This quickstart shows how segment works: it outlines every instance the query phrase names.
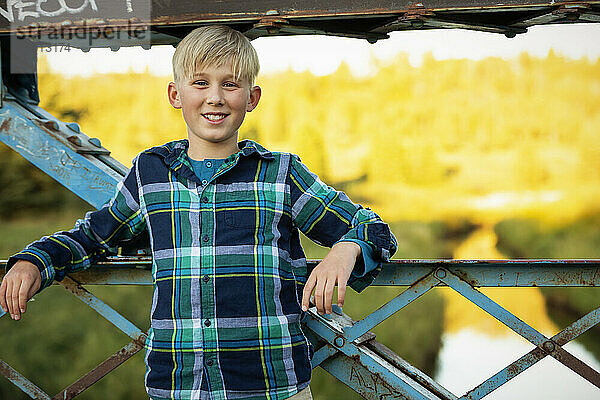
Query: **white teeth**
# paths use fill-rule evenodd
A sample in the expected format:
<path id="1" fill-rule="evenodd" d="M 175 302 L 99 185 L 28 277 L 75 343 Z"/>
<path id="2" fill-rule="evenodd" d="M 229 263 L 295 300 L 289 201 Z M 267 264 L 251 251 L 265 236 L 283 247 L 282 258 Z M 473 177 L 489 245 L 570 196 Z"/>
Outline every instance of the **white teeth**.
<path id="1" fill-rule="evenodd" d="M 225 118 L 225 115 L 206 114 L 205 114 L 203 115 L 208 119 L 212 121 L 217 121 L 222 119 Z"/>

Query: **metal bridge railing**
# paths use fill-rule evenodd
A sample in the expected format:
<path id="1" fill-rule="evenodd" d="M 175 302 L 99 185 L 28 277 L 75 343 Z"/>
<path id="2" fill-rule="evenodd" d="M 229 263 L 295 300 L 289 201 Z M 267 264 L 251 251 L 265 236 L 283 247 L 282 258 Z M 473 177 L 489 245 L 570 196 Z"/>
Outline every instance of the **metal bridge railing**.
<path id="1" fill-rule="evenodd" d="M 320 366 L 366 399 L 464 399 L 474 400 L 483 398 L 547 356 L 554 358 L 591 383 L 600 389 L 600 373 L 564 349 L 564 345 L 600 323 L 600 307 L 593 310 L 550 338 L 545 336 L 479 291 L 477 287 L 595 287 L 600 286 L 600 260 L 511 260 L 491 261 L 469 260 L 398 260 L 387 263 L 373 285 L 386 286 L 408 286 L 389 302 L 359 321 L 354 321 L 336 305 L 331 315 L 319 315 L 314 307 L 307 312 L 303 321 L 303 327 L 316 350 L 312 360 L 313 368 Z M 462 396 L 455 395 L 376 340 L 370 330 L 434 288 L 447 285 L 532 344 L 533 349 L 475 387 Z M 92 385 L 143 348 L 146 334 L 83 287 L 87 285 L 151 285 L 151 259 L 147 257 L 109 257 L 88 270 L 70 275 L 59 284 L 105 318 L 133 340 L 68 387 L 52 397 L 0 359 L 0 373 L 33 399 L 71 399 Z M 0 262 L 2 271 L 5 262 Z"/>

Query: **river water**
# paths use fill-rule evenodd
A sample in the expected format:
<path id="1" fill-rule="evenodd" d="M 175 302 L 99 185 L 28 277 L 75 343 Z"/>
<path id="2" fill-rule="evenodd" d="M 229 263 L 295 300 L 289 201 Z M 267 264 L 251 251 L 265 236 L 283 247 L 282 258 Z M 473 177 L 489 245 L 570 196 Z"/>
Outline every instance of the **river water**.
<path id="1" fill-rule="evenodd" d="M 434 379 L 456 395 L 462 395 L 518 358 L 534 348 L 529 342 L 510 330 L 473 304 L 450 289 L 442 289 L 446 302 L 442 348 L 438 356 L 438 370 Z M 485 397 L 486 400 L 512 400 L 523 399 L 532 400 L 539 399 L 600 400 L 600 390 L 551 357 L 546 357 L 500 388 Z M 552 336 L 560 330 L 550 319 L 546 311 L 544 300 L 538 288 L 488 288 L 481 291 L 546 336 Z M 501 259 L 506 258 L 496 250 L 496 237 L 492 227 L 482 227 L 471 235 L 454 253 L 456 259 Z M 576 342 L 570 342 L 564 348 L 596 370 L 600 372 L 600 362 L 582 346 Z"/>

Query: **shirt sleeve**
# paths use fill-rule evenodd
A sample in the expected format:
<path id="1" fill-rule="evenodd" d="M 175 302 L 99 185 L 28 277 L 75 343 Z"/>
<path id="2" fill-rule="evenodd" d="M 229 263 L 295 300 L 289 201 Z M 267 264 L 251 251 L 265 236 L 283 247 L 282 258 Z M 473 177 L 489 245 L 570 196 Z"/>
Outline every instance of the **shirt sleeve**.
<path id="1" fill-rule="evenodd" d="M 396 240 L 389 227 L 378 215 L 371 210 L 351 201 L 345 193 L 336 190 L 325 184 L 302 163 L 297 156 L 292 155 L 290 170 L 292 211 L 292 219 L 297 228 L 312 240 L 321 245 L 329 247 L 339 241 L 355 241 L 363 243 L 369 247 L 370 251 L 365 252 L 362 246 L 363 257 L 357 261 L 351 277 L 348 283 L 352 288 L 359 292 L 371 284 L 381 269 L 381 263 L 388 261 L 395 252 L 397 247 Z M 366 259 L 367 254 L 370 258 Z"/>
<path id="2" fill-rule="evenodd" d="M 89 267 L 99 254 L 116 254 L 119 242 L 130 240 L 142 232 L 146 227 L 143 216 L 140 211 L 137 178 L 137 158 L 133 161 L 133 166 L 121 182 L 117 185 L 115 194 L 112 199 L 97 211 L 88 212 L 84 219 L 78 220 L 72 230 L 58 232 L 30 244 L 22 251 L 12 256 L 8 261 L 6 267 L 6 272 L 20 259 L 30 261 L 38 267 L 42 278 L 41 290 L 51 285 L 54 279 L 61 281 L 67 273 L 83 270 Z"/>

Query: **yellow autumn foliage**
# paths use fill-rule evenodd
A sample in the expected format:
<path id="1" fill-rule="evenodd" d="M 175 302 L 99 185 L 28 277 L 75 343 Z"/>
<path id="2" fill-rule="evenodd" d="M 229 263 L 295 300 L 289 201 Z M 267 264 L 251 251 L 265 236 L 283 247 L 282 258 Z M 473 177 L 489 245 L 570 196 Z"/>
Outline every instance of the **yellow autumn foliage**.
<path id="1" fill-rule="evenodd" d="M 600 61 L 572 60 L 551 53 L 544 59 L 524 55 L 512 60 L 490 58 L 479 61 L 426 59 L 421 67 L 412 67 L 405 55 L 379 65 L 377 73 L 367 77 L 355 77 L 344 64 L 332 75 L 318 77 L 308 73 L 287 72 L 259 77 L 263 93 L 259 108 L 247 115 L 239 137 L 255 139 L 272 149 L 296 152 L 326 182 L 343 188 L 390 220 L 468 217 L 475 221 L 492 222 L 510 216 L 533 216 L 560 223 L 598 208 L 596 199 L 600 196 L 600 142 L 597 137 L 600 121 Z M 166 97 L 166 86 L 170 78 L 135 73 L 66 78 L 52 71 L 42 62 L 39 80 L 43 107 L 63 120 L 79 122 L 86 134 L 99 139 L 126 166 L 138 152 L 148 147 L 184 137 L 186 130 L 179 111 L 171 108 Z"/>

